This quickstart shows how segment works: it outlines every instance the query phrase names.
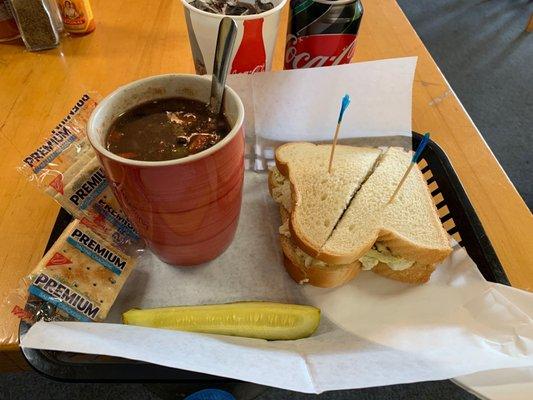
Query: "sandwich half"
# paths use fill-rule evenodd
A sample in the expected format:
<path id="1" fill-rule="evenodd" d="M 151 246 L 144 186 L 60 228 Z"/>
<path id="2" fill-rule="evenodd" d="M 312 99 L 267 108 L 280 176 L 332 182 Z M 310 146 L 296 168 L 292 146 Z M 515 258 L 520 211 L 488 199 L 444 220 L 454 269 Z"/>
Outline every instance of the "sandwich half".
<path id="1" fill-rule="evenodd" d="M 373 148 L 342 146 L 336 146 L 335 161 L 331 175 L 327 172 L 331 145 L 317 145 L 310 143 L 291 143 L 280 146 L 276 151 L 276 166 L 283 177 L 288 179 L 291 192 L 291 197 L 289 228 L 297 245 L 308 254 L 315 256 L 329 237 L 354 195 L 359 189 L 361 185 L 368 177 L 381 154 L 380 150 Z"/>
<path id="2" fill-rule="evenodd" d="M 361 265 L 359 261 L 342 264 L 328 264 L 314 257 L 326 242 L 354 195 L 373 170 L 381 154 L 380 149 L 360 147 L 337 146 L 335 154 L 335 164 L 331 174 L 327 173 L 331 146 L 308 143 L 289 143 L 278 148 L 276 152 L 276 167 L 269 172 L 269 189 L 274 200 L 279 203 L 281 216 L 283 224 L 280 228 L 280 240 L 285 259 L 285 267 L 293 279 L 300 283 L 309 283 L 315 286 L 326 287 L 337 286 L 352 279 L 360 270 Z"/>
<path id="3" fill-rule="evenodd" d="M 419 168 L 413 169 L 393 202 L 388 202 L 410 161 L 412 154 L 399 148 L 389 148 L 382 152 L 376 149 L 339 146 L 345 159 L 338 164 L 336 148 L 333 174 L 329 175 L 326 169 L 331 146 L 305 143 L 292 143 L 280 147 L 276 153 L 276 167 L 270 171 L 269 186 L 273 199 L 279 203 L 283 223 L 280 229 L 280 239 L 285 258 L 285 266 L 290 275 L 298 282 L 324 287 L 338 286 L 354 278 L 361 269 L 370 270 L 380 275 L 404 282 L 417 284 L 427 282 L 437 263 L 445 259 L 451 252 L 447 234 L 442 227 L 430 194 Z M 343 182 L 342 177 L 352 176 L 349 182 Z"/>

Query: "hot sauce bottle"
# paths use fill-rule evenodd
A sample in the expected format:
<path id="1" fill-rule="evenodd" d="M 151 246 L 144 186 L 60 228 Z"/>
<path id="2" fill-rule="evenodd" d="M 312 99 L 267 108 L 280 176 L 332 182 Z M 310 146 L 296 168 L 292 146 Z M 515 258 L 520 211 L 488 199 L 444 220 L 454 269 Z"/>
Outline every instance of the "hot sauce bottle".
<path id="1" fill-rule="evenodd" d="M 70 33 L 75 34 L 87 34 L 91 32 L 95 29 L 95 23 L 94 18 L 89 0 L 57 0 L 60 10 L 65 30 Z"/>

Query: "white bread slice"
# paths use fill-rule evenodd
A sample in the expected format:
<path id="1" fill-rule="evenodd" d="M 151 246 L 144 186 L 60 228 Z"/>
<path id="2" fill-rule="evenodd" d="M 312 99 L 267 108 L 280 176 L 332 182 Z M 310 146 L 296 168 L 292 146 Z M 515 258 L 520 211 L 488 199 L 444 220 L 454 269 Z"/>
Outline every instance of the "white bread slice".
<path id="1" fill-rule="evenodd" d="M 336 149 L 332 173 L 328 174 L 328 163 L 332 145 L 318 145 L 310 143 L 289 143 L 279 147 L 276 151 L 276 165 L 280 173 L 290 181 L 292 197 L 290 221 L 289 226 L 292 238 L 297 246 L 311 256 L 316 256 L 331 234 L 335 226 L 361 184 L 372 171 L 373 167 L 381 153 L 380 149 L 337 145 Z"/>
<path id="2" fill-rule="evenodd" d="M 376 241 L 382 243 L 396 256 L 416 261 L 414 268 L 418 265 L 428 272 L 424 274 L 428 279 L 433 267 L 428 267 L 445 259 L 451 251 L 447 235 L 442 226 L 423 176 L 418 168 L 413 168 L 394 201 L 388 205 L 388 202 L 410 161 L 412 154 L 399 148 L 389 148 L 381 158 L 373 173 L 354 197 L 348 208 L 322 249 L 317 258 L 328 263 L 349 263 L 357 260 L 369 250 Z M 410 281 L 408 270 L 390 272 L 381 267 L 374 272 L 391 277 L 401 277 L 406 281 Z M 416 281 L 420 281 L 419 274 L 412 274 L 417 276 Z"/>
<path id="3" fill-rule="evenodd" d="M 304 253 L 295 246 L 290 237 L 280 234 L 279 238 L 284 255 L 284 267 L 291 277 L 297 282 L 301 284 L 307 283 L 318 287 L 329 288 L 339 286 L 353 279 L 361 271 L 361 263 L 357 261 L 351 264 L 337 265 L 329 265 L 312 258 Z M 288 211 L 280 204 L 280 211 L 281 219 L 283 224 L 287 223 L 290 215 Z"/>

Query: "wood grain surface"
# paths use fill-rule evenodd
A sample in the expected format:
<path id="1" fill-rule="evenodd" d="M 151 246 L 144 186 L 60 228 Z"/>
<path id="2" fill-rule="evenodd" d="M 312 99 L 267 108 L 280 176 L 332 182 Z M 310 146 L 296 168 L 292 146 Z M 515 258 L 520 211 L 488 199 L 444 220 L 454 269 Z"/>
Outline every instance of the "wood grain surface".
<path id="1" fill-rule="evenodd" d="M 181 4 L 176 0 L 139 0 L 119 1 L 92 0 L 97 27 L 94 32 L 88 36 L 63 38 L 60 48 L 38 53 L 28 53 L 19 42 L 0 44 L 0 135 L 3 152 L 0 159 L 0 304 L 0 350 L 15 349 L 18 341 L 18 320 L 9 313 L 12 304 L 4 301 L 41 257 L 59 208 L 49 197 L 40 192 L 15 170 L 23 156 L 34 148 L 65 113 L 83 91 L 94 90 L 104 95 L 118 86 L 149 75 L 175 72 L 190 73 L 194 71 Z M 365 11 L 354 61 L 361 61 L 417 55 L 418 59 L 414 88 L 413 109 L 413 130 L 429 131 L 450 157 L 513 285 L 519 288 L 533 290 L 533 217 L 495 158 L 416 33 L 394 0 L 364 1 Z M 282 67 L 287 8 L 283 12 L 275 55 L 274 70 Z"/>

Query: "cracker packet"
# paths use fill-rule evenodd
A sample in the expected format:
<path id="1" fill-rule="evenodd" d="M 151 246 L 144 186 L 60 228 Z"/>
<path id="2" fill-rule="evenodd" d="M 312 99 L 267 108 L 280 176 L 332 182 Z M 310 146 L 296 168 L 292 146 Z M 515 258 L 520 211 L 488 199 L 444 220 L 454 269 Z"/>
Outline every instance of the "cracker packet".
<path id="1" fill-rule="evenodd" d="M 36 321 L 74 321 L 97 322 L 103 321 L 142 253 L 129 256 L 97 234 L 81 220 L 74 220 L 67 227 L 30 274 L 20 280 L 18 286 L 9 292 L 0 303 L 0 310 L 6 315 L 11 314 L 20 320 L 20 331 L 27 331 Z M 9 324 L 0 325 L 0 333 L 7 335 L 12 334 Z"/>
<path id="2" fill-rule="evenodd" d="M 57 125 L 44 140 L 42 144 L 24 158 L 19 171 L 27 175 L 29 179 L 44 187 L 50 186 L 60 188 L 62 184 L 62 174 L 84 154 L 89 150 L 94 156 L 86 135 L 86 125 L 92 112 L 97 104 L 98 95 L 86 93 L 82 95 L 68 113 Z"/>
<path id="3" fill-rule="evenodd" d="M 33 295 L 29 294 L 28 289 L 32 282 L 29 276 L 25 276 L 19 280 L 18 284 L 14 285 L 0 300 L 0 313 L 5 317 L 0 325 L 0 333 L 4 339 L 5 343 L 10 343 L 17 342 L 19 338 L 19 331 L 24 332 L 36 322 L 40 320 L 47 321 L 72 321 L 76 319 L 47 302 Z M 19 329 L 14 329 L 16 323 L 19 325 Z"/>
<path id="4" fill-rule="evenodd" d="M 139 236 L 119 205 L 94 152 L 88 141 L 86 129 L 87 122 L 99 99 L 99 95 L 92 93 L 85 93 L 77 102 L 39 147 L 26 156 L 18 170 L 24 174 L 42 190 L 55 200 L 75 218 L 79 219 L 100 235 L 125 251 L 136 250 L 143 247 Z"/>
<path id="5" fill-rule="evenodd" d="M 73 216 L 80 219 L 87 217 L 91 221 L 95 222 L 97 226 L 93 226 L 93 229 L 106 231 L 109 225 L 117 232 L 106 232 L 106 235 L 114 236 L 114 242 L 118 244 L 125 244 L 129 241 L 138 241 L 139 237 L 134 228 L 121 209 L 113 193 L 98 159 L 94 156 L 88 159 L 82 158 L 81 163 L 75 163 L 63 176 L 64 187 L 59 192 L 49 187 L 45 189 L 57 202 Z"/>
<path id="6" fill-rule="evenodd" d="M 47 302 L 76 320 L 89 322 L 104 320 L 125 282 L 135 265 L 136 261 L 135 257 L 131 257 L 93 231 L 80 220 L 74 220 L 65 230 L 39 263 L 29 276 L 30 284 L 28 290 L 29 294 Z"/>

